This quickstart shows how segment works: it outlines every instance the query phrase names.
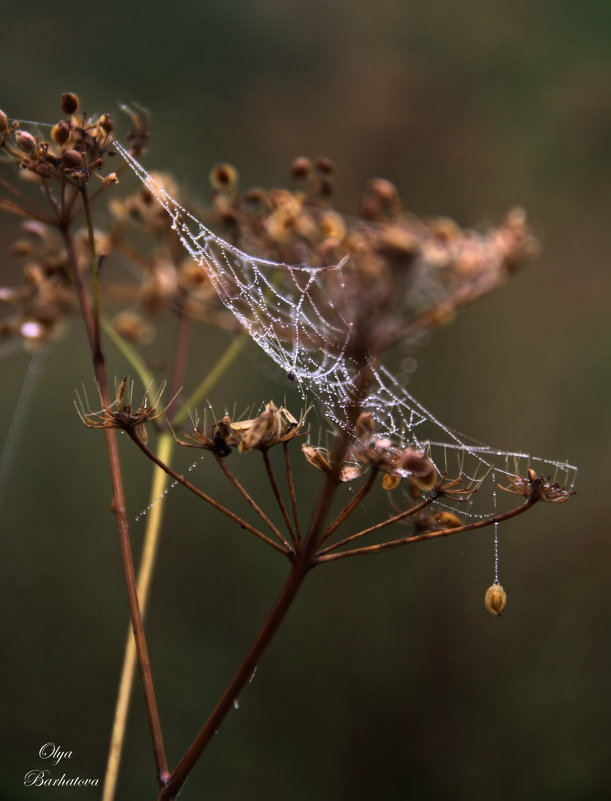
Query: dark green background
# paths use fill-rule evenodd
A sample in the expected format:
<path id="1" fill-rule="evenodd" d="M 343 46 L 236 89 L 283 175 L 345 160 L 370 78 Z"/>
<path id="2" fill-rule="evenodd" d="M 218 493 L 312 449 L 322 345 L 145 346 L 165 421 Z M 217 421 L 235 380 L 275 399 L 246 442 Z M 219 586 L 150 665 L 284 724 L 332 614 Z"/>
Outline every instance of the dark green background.
<path id="1" fill-rule="evenodd" d="M 492 535 L 478 532 L 369 559 L 344 561 L 312 574 L 261 667 L 183 791 L 181 799 L 316 801 L 419 799 L 611 799 L 609 541 L 609 241 L 611 113 L 611 6 L 606 2 L 471 0 L 463 2 L 262 2 L 51 4 L 34 1 L 3 14 L 0 26 L 0 106 L 11 116 L 54 121 L 61 91 L 76 90 L 89 111 L 115 111 L 118 102 L 138 101 L 152 111 L 154 137 L 145 163 L 152 168 L 171 169 L 194 199 L 205 200 L 208 168 L 219 159 L 237 164 L 245 186 L 280 184 L 295 154 L 328 155 L 338 164 L 338 205 L 350 213 L 359 190 L 372 174 L 392 178 L 416 214 L 449 214 L 465 225 L 493 224 L 511 205 L 524 205 L 544 247 L 543 255 L 509 285 L 468 311 L 417 354 L 420 366 L 409 386 L 419 400 L 448 424 L 492 444 L 579 463 L 579 493 L 567 507 L 542 507 L 503 528 L 501 578 L 509 593 L 507 614 L 495 621 L 483 610 L 483 592 L 492 579 Z M 36 751 L 48 740 L 74 751 L 66 772 L 102 778 L 128 615 L 101 437 L 82 428 L 72 408 L 75 387 L 92 375 L 78 320 L 39 364 L 2 491 L 2 798 L 95 798 L 93 791 L 22 788 L 23 774 L 40 764 Z M 175 763 L 210 709 L 274 600 L 287 566 L 282 561 L 175 490 L 171 494 L 147 628 L 171 764 Z M 156 785 L 140 691 L 134 701 L 118 799 L 154 799 Z M 216 404 L 239 407 L 290 392 L 264 365 L 252 346 L 212 396 Z M 1 360 L 0 437 L 6 438 L 28 366 L 28 357 L 14 354 Z M 125 448 L 131 517 L 146 504 L 148 464 Z M 192 387 L 229 340 L 211 330 L 202 331 L 189 379 Z M 15 237 L 15 222 L 0 218 L 1 253 Z M 0 256 L 0 284 L 12 280 L 16 263 Z M 220 484 L 201 467 L 196 478 L 214 488 Z M 136 548 L 144 530 L 141 522 L 132 527 Z M 313 496 L 319 476 L 304 472 Z M 169 354 L 169 327 L 159 340 Z"/>

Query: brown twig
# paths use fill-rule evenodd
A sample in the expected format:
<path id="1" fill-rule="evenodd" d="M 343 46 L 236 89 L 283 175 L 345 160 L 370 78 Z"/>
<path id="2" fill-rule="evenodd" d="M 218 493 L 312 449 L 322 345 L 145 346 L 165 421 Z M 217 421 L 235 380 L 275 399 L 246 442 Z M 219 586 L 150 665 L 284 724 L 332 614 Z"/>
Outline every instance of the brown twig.
<path id="1" fill-rule="evenodd" d="M 326 529 L 323 533 L 318 544 L 321 544 L 331 536 L 344 521 L 356 508 L 371 489 L 378 475 L 378 471 L 374 467 L 371 471 L 366 481 L 349 503 L 346 504 L 333 521 Z"/>
<path id="2" fill-rule="evenodd" d="M 268 452 L 265 448 L 262 452 L 262 454 L 268 477 L 275 497 L 284 520 L 292 542 L 295 547 L 297 542 L 294 530 L 289 516 L 278 487 L 273 469 Z"/>
<path id="3" fill-rule="evenodd" d="M 526 511 L 536 503 L 535 499 L 529 497 L 524 504 L 509 511 L 484 520 L 479 520 L 471 524 L 418 534 L 399 539 L 355 549 L 333 553 L 320 553 L 315 556 L 316 565 L 347 557 L 377 553 L 405 545 L 451 535 L 492 525 L 514 517 Z"/>
<path id="4" fill-rule="evenodd" d="M 138 597 L 135 572 L 128 527 L 125 500 L 115 430 L 109 428 L 105 431 L 113 495 L 113 505 L 119 531 L 119 537 L 132 623 L 144 693 L 148 719 L 159 783 L 164 784 L 168 774 L 167 764 L 148 651 Z M 96 326 L 92 317 L 91 309 L 69 231 L 67 227 L 62 227 L 61 230 L 73 272 L 74 280 L 91 348 L 95 375 L 98 383 L 102 403 L 106 407 L 110 406 L 110 396 L 104 358 L 95 335 Z"/>
<path id="5" fill-rule="evenodd" d="M 297 507 L 297 502 L 290 458 L 290 454 L 288 448 L 288 443 L 285 441 L 282 443 L 285 463 L 285 468 L 294 521 L 294 527 L 297 543 L 301 542 L 301 536 L 299 519 Z"/>
<path id="6" fill-rule="evenodd" d="M 293 548 L 279 530 L 254 500 L 252 497 L 240 483 L 229 468 L 228 468 L 224 459 L 215 453 L 215 457 L 217 462 L 229 480 L 242 496 L 266 524 L 284 547 L 281 550 L 286 553 L 293 552 Z"/>
<path id="7" fill-rule="evenodd" d="M 204 725 L 193 741 L 175 769 L 165 787 L 159 792 L 158 801 L 170 801 L 176 798 L 183 784 L 224 719 L 253 673 L 270 642 L 281 624 L 295 596 L 312 565 L 308 560 L 301 558 L 294 562 L 288 577 L 268 617 L 247 654 Z"/>
<path id="8" fill-rule="evenodd" d="M 184 477 L 177 473 L 170 467 L 162 462 L 140 439 L 134 430 L 127 429 L 127 433 L 144 454 L 153 462 L 183 486 L 239 525 L 240 527 L 249 531 L 275 549 L 286 555 L 293 549 L 289 548 L 283 547 L 268 537 L 256 528 L 235 514 L 189 482 Z"/>
<path id="9" fill-rule="evenodd" d="M 317 552 L 317 556 L 321 556 L 331 552 L 344 545 L 359 538 L 366 536 L 404 519 L 420 511 L 434 501 L 436 496 L 432 495 L 414 506 L 409 508 L 386 520 L 355 533 L 324 548 Z"/>

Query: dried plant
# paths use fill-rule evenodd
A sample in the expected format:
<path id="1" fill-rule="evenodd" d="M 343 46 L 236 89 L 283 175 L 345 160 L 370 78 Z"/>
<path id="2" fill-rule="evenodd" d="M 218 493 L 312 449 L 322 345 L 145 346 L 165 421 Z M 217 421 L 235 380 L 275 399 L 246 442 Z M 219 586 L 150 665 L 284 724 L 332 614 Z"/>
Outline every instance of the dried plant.
<path id="1" fill-rule="evenodd" d="M 69 92 L 61 97 L 62 119 L 51 128 L 48 140 L 0 112 L 0 209 L 23 219 L 12 251 L 24 261 L 24 284 L 0 289 L 6 312 L 0 324 L 0 336 L 20 340 L 29 351 L 59 335 L 77 313 L 85 323 L 99 398 L 92 409 L 85 390 L 77 394 L 77 411 L 87 428 L 104 430 L 134 636 L 128 640 L 104 795 L 106 801 L 114 796 L 135 652 L 144 688 L 161 801 L 174 799 L 262 657 L 308 573 L 316 566 L 503 523 L 542 502 L 561 503 L 570 497 L 576 470 L 570 465 L 466 443 L 418 404 L 383 365 L 383 354 L 397 342 L 414 342 L 514 273 L 538 249 L 521 210 L 510 211 L 501 227 L 486 234 L 464 231 L 448 219 L 422 220 L 405 211 L 395 185 L 384 179 L 372 179 L 359 200 L 359 216 L 347 218 L 332 207 L 335 166 L 327 159 L 296 158 L 291 167 L 294 188 L 239 190 L 236 168 L 222 163 L 211 169 L 212 205 L 205 224 L 179 204 L 173 178 L 145 171 L 138 161 L 149 137 L 147 115 L 130 111 L 134 128 L 127 136 L 129 150 L 116 139 L 109 114 L 91 119 L 81 112 L 78 97 Z M 115 429 L 125 431 L 142 454 L 177 483 L 289 560 L 289 574 L 269 615 L 223 694 L 177 765 L 168 767 L 142 618 L 161 516 L 150 516 L 145 553 L 138 580 L 132 557 Z M 246 419 L 200 415 L 195 410 L 249 338 L 261 346 L 297 386 L 314 394 L 325 421 L 326 436 L 308 427 L 308 414 L 267 402 Z M 173 444 L 205 450 L 227 481 L 228 490 L 248 502 L 257 524 L 233 512 L 231 499 L 223 503 L 202 491 L 171 466 Z M 225 355 L 186 400 L 181 390 L 189 354 L 189 327 L 199 320 L 236 333 Z M 161 313 L 176 317 L 177 338 L 167 403 L 161 404 L 165 383 L 155 379 L 138 354 L 138 344 L 151 341 Z M 283 524 L 279 526 L 228 466 L 237 459 L 260 459 Z M 105 355 L 108 340 L 116 343 L 145 388 L 141 403 L 134 403 L 134 379 L 123 378 L 111 397 Z M 312 514 L 302 507 L 293 459 L 302 458 L 321 475 L 322 487 Z M 507 510 L 472 514 L 473 500 L 497 484 L 519 500 Z M 365 529 L 354 523 L 356 510 L 376 491 L 390 498 L 389 513 Z M 101 280 L 100 264 L 118 253 L 140 280 Z M 507 599 L 497 577 L 484 598 L 489 612 L 499 616 Z M 129 167 L 142 179 L 141 189 L 120 197 L 118 181 Z M 93 207 L 106 201 L 114 222 L 105 230 L 94 225 Z M 546 479 L 530 466 L 539 462 L 555 474 Z M 281 451 L 282 481 L 269 453 Z"/>

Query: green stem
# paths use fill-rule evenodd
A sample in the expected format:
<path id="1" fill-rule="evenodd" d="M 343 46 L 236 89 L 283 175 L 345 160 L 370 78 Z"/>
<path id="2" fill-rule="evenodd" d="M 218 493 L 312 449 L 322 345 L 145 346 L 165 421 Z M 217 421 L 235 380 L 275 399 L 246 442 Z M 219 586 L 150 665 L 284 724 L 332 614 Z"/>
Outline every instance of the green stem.
<path id="1" fill-rule="evenodd" d="M 196 407 L 231 365 L 248 340 L 248 335 L 244 333 L 236 335 L 226 350 L 199 385 L 190 395 L 177 412 L 173 419 L 174 425 L 179 425 L 185 421 L 188 417 L 190 409 Z"/>

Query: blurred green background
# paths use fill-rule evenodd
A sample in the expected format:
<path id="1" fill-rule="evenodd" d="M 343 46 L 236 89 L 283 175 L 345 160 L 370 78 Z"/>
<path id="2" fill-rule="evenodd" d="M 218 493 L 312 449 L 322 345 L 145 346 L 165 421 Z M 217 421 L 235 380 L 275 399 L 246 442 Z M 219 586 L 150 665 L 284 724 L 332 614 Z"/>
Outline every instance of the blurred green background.
<path id="1" fill-rule="evenodd" d="M 609 214 L 611 195 L 611 4 L 603 2 L 465 0 L 349 2 L 220 2 L 67 4 L 33 1 L 4 13 L 0 29 L 0 105 L 10 116 L 55 121 L 61 91 L 76 90 L 87 110 L 116 112 L 117 102 L 137 101 L 152 111 L 154 136 L 145 161 L 150 168 L 171 170 L 194 200 L 206 200 L 208 167 L 222 159 L 238 165 L 243 185 L 281 185 L 293 156 L 325 154 L 338 164 L 338 207 L 350 213 L 366 180 L 376 174 L 394 180 L 414 213 L 451 215 L 466 226 L 487 226 L 514 205 L 523 205 L 544 247 L 542 255 L 503 289 L 479 302 L 421 350 L 409 390 L 447 424 L 500 447 L 567 459 L 580 466 L 579 493 L 566 507 L 543 506 L 502 528 L 501 579 L 510 596 L 506 615 L 498 621 L 484 612 L 482 595 L 493 577 L 491 533 L 473 533 L 368 559 L 348 560 L 312 573 L 257 673 L 185 787 L 181 798 L 352 801 L 411 799 L 611 799 L 611 642 L 608 458 L 610 454 Z M 101 436 L 83 429 L 72 408 L 74 389 L 93 375 L 77 320 L 64 338 L 36 363 L 19 353 L 1 360 L 0 437 L 14 445 L 0 511 L 2 538 L 2 799 L 100 797 L 94 790 L 23 788 L 23 774 L 42 765 L 36 753 L 49 740 L 74 753 L 65 772 L 102 779 L 128 615 Z M 174 764 L 207 715 L 275 598 L 286 570 L 284 561 L 174 489 L 169 500 L 147 629 L 170 763 Z M 241 408 L 271 397 L 298 410 L 300 401 L 251 346 L 210 398 L 218 405 Z M 155 798 L 154 768 L 139 688 L 134 698 L 118 800 Z M 123 448 L 131 518 L 146 505 L 149 467 L 138 454 Z M 229 341 L 213 330 L 202 330 L 190 377 L 192 387 Z M 16 221 L 0 217 L 0 284 L 12 281 L 18 267 L 6 249 L 16 235 Z M 216 476 L 203 466 L 195 474 L 199 483 L 223 492 Z M 319 476 L 303 471 L 313 499 Z M 142 521 L 132 527 L 136 549 L 145 530 Z M 126 370 L 114 353 L 110 370 Z"/>

